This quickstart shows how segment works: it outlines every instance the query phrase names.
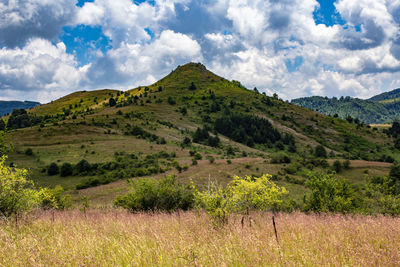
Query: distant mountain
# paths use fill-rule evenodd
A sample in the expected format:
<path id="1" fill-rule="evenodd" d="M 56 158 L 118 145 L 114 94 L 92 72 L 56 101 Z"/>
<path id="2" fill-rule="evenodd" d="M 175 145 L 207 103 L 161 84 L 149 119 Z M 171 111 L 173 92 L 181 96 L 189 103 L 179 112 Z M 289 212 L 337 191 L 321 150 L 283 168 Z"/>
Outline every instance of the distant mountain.
<path id="1" fill-rule="evenodd" d="M 30 101 L 0 101 L 0 116 L 2 116 L 12 112 L 15 109 L 29 109 L 42 104 L 42 103 Z"/>
<path id="2" fill-rule="evenodd" d="M 390 102 L 399 101 L 400 99 L 400 88 L 387 92 L 374 96 L 367 100 L 378 102 Z"/>
<path id="3" fill-rule="evenodd" d="M 351 97 L 331 98 L 318 96 L 306 97 L 294 99 L 290 103 L 313 110 L 314 110 L 323 114 L 333 116 L 336 114 L 343 119 L 349 116 L 360 119 L 362 122 L 370 124 L 381 123 L 389 123 L 396 119 L 400 119 L 400 89 L 395 89 L 395 90 L 377 95 L 366 100 Z"/>

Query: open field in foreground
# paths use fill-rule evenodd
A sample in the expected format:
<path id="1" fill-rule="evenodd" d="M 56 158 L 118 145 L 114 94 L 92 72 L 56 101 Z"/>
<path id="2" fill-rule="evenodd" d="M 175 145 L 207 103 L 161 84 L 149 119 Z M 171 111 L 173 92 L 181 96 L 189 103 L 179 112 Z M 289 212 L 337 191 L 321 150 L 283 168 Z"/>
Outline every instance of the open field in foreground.
<path id="1" fill-rule="evenodd" d="M 247 221 L 243 228 L 239 217 L 232 217 L 225 227 L 214 227 L 204 214 L 192 212 L 168 214 L 131 214 L 114 210 L 109 211 L 91 210 L 85 214 L 79 211 L 47 212 L 40 214 L 16 227 L 13 222 L 1 222 L 0 227 L 0 266 L 400 266 L 400 218 L 384 217 L 325 215 L 308 215 L 300 213 L 280 214 L 276 216 L 279 241 L 279 246 L 276 240 L 270 214 L 251 214 L 252 222 L 251 227 Z"/>

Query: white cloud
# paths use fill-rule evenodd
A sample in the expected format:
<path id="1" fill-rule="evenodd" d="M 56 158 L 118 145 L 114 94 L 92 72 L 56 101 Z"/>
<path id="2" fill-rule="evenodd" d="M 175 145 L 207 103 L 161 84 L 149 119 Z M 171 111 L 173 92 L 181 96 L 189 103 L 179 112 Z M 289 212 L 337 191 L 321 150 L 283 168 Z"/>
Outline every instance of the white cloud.
<path id="1" fill-rule="evenodd" d="M 2 98 L 12 99 L 19 98 L 27 99 L 25 97 L 30 96 L 30 100 L 37 100 L 45 102 L 55 97 L 59 97 L 78 89 L 78 86 L 84 76 L 84 68 L 78 69 L 77 64 L 72 55 L 67 54 L 65 46 L 62 42 L 55 45 L 46 40 L 37 38 L 29 41 L 24 47 L 11 49 L 3 48 L 0 51 L 0 88 L 2 88 Z"/>
<path id="2" fill-rule="evenodd" d="M 37 37 L 54 40 L 61 31 L 61 27 L 69 23 L 73 17 L 76 9 L 75 5 L 76 1 L 72 0 L 11 0 L 0 2 L 0 45 L 5 45 L 10 47 L 14 47 L 18 45 L 22 45 L 28 40 L 33 37 Z"/>

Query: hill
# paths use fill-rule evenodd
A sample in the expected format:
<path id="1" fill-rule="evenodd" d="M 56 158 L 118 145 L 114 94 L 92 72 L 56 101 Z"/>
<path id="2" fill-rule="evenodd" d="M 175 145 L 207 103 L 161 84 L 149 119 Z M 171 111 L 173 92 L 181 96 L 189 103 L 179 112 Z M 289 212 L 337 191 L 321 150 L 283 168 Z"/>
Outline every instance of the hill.
<path id="1" fill-rule="evenodd" d="M 331 98 L 318 96 L 306 97 L 294 99 L 290 103 L 317 111 L 323 114 L 332 116 L 336 114 L 339 117 L 344 119 L 348 117 L 357 118 L 363 122 L 369 124 L 378 124 L 391 123 L 395 120 L 400 118 L 400 89 L 397 89 L 387 92 L 374 96 L 369 99 L 365 100 L 351 97 Z"/>
<path id="2" fill-rule="evenodd" d="M 396 118 L 400 116 L 396 109 L 388 107 L 388 106 L 382 103 L 369 100 L 364 100 L 356 98 L 347 97 L 338 99 L 334 97 L 332 98 L 316 96 L 308 97 L 293 99 L 291 103 L 319 112 L 326 115 L 337 116 L 344 119 L 350 116 L 353 118 L 357 118 L 363 122 L 369 124 L 383 123 L 392 122 Z"/>
<path id="3" fill-rule="evenodd" d="M 10 113 L 15 109 L 28 109 L 41 105 L 39 102 L 25 101 L 1 101 L 0 99 L 0 116 L 3 116 Z"/>
<path id="4" fill-rule="evenodd" d="M 379 102 L 396 101 L 394 100 L 398 101 L 400 98 L 400 88 L 398 89 L 397 89 L 387 92 L 374 96 L 368 99 L 368 100 L 372 101 Z"/>
<path id="5" fill-rule="evenodd" d="M 400 157 L 397 150 L 393 148 L 393 139 L 381 131 L 361 124 L 323 115 L 319 113 L 246 88 L 240 82 L 227 80 L 209 71 L 201 63 L 190 63 L 178 67 L 168 75 L 154 84 L 122 91 L 108 90 L 77 92 L 50 103 L 28 110 L 28 116 L 34 118 L 30 127 L 8 130 L 7 137 L 15 149 L 9 156 L 8 163 L 29 169 L 32 179 L 39 185 L 52 187 L 59 184 L 70 191 L 74 200 L 79 202 L 86 196 L 94 203 L 101 205 L 110 205 L 115 195 L 126 191 L 126 178 L 147 176 L 161 177 L 170 174 L 176 175 L 179 181 L 189 184 L 190 179 L 200 188 L 205 188 L 211 179 L 225 185 L 236 175 L 259 175 L 270 172 L 278 184 L 287 187 L 292 198 L 300 202 L 307 189 L 305 184 L 308 171 L 332 169 L 334 160 L 351 160 L 352 169 L 341 169 L 337 176 L 349 179 L 354 186 L 365 183 L 365 169 L 371 175 L 387 175 L 392 161 L 399 161 Z M 56 171 L 50 171 L 50 165 L 58 165 Z"/>

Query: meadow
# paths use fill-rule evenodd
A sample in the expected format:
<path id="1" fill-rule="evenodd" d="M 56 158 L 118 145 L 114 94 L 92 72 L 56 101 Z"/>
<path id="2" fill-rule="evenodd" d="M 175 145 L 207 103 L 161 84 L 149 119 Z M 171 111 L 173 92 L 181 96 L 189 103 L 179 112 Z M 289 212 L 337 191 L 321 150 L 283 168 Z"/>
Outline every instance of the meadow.
<path id="1" fill-rule="evenodd" d="M 12 220 L 0 222 L 0 266 L 192 266 L 400 266 L 400 218 L 380 216 L 342 215 L 319 215 L 299 213 L 280 213 L 275 216 L 278 238 L 277 242 L 274 231 L 271 213 L 253 213 L 241 224 L 241 216 L 231 216 L 227 225 L 215 226 L 203 212 L 176 212 L 171 214 L 161 213 L 142 213 L 132 214 L 124 211 L 111 209 L 105 210 L 95 209 L 84 212 L 79 210 L 61 211 L 39 211 L 24 220 L 17 228 Z"/>

